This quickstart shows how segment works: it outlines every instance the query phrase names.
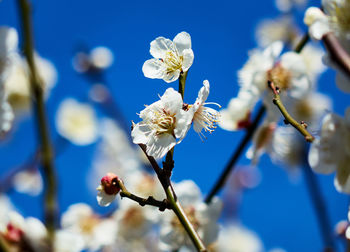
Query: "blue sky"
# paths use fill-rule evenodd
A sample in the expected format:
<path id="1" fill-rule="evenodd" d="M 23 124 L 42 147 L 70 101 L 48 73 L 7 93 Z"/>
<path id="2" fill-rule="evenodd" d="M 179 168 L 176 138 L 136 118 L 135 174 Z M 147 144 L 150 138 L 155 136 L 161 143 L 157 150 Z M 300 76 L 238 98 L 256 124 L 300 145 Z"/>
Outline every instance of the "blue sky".
<path id="1" fill-rule="evenodd" d="M 84 44 L 91 48 L 97 46 L 107 46 L 114 52 L 115 62 L 106 74 L 108 84 L 127 121 L 139 121 L 137 113 L 143 109 L 143 105 L 152 103 L 169 87 L 177 88 L 177 82 L 168 84 L 161 80 L 155 80 L 144 78 L 141 68 L 145 60 L 149 59 L 149 43 L 159 35 L 172 39 L 178 32 L 187 31 L 191 36 L 195 59 L 188 75 L 185 94 L 185 102 L 193 103 L 204 79 L 208 79 L 212 85 L 208 101 L 216 102 L 225 107 L 230 99 L 238 92 L 237 72 L 246 61 L 248 50 L 255 47 L 254 30 L 257 23 L 263 18 L 274 18 L 279 14 L 272 1 L 187 1 L 183 0 L 173 1 L 106 1 L 78 0 L 45 1 L 33 0 L 34 13 L 35 45 L 40 54 L 54 63 L 58 72 L 58 83 L 52 91 L 47 107 L 53 137 L 56 133 L 54 129 L 54 114 L 61 100 L 71 95 L 82 101 L 86 100 L 88 89 L 87 81 L 73 71 L 71 61 L 75 50 L 79 45 Z M 292 251 L 321 251 L 322 245 L 318 228 L 306 186 L 302 177 L 298 181 L 291 183 L 287 173 L 282 169 L 271 164 L 268 158 L 264 157 L 258 168 L 261 172 L 262 182 L 258 187 L 246 192 L 239 212 L 242 223 L 257 232 L 268 249 L 277 246 Z M 173 180 L 193 179 L 206 194 L 244 134 L 240 132 L 229 132 L 218 129 L 203 142 L 192 129 L 181 145 L 176 147 Z M 87 202 L 100 212 L 94 196 L 87 188 L 85 179 L 94 151 L 94 145 L 78 148 L 72 145 L 55 161 L 60 183 L 59 190 L 60 208 L 62 212 L 73 202 Z M 0 157 L 2 161 L 0 168 L 0 174 L 4 174 L 9 168 L 20 164 L 33 152 L 35 145 L 33 122 L 29 117 L 18 122 L 12 136 L 0 145 Z M 347 216 L 348 202 L 347 197 L 336 192 L 333 186 L 333 176 L 317 176 L 321 183 L 333 224 Z M 319 85 L 321 92 L 328 93 L 334 100 L 335 111 L 342 115 L 347 103 L 347 97 L 334 86 L 334 71 L 327 71 L 321 78 Z M 24 215 L 41 216 L 40 206 L 41 198 L 32 198 L 11 192 L 15 203 Z M 18 26 L 19 22 L 16 1 L 4 0 L 0 4 L 0 25 Z M 248 164 L 248 160 L 242 157 L 239 164 Z M 304 15 L 300 12 L 296 14 L 300 21 Z M 314 5 L 318 5 L 317 1 L 313 1 Z M 305 26 L 300 23 L 304 31 Z"/>

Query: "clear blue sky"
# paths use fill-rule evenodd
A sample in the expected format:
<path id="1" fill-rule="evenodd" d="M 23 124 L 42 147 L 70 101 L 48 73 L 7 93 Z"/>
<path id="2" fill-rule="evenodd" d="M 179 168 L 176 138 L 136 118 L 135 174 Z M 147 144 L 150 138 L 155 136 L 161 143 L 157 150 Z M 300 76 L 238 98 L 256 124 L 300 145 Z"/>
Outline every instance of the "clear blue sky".
<path id="1" fill-rule="evenodd" d="M 34 23 L 36 48 L 42 56 L 51 60 L 55 65 L 59 75 L 57 85 L 52 91 L 48 106 L 51 128 L 54 129 L 54 114 L 61 100 L 69 95 L 83 100 L 88 91 L 86 81 L 75 73 L 71 64 L 71 59 L 76 47 L 82 43 L 90 47 L 102 45 L 110 48 L 114 52 L 115 62 L 105 75 L 115 97 L 128 122 L 138 120 L 136 113 L 142 110 L 144 104 L 151 104 L 169 87 L 177 88 L 177 82 L 167 84 L 161 80 L 152 80 L 144 77 L 141 69 L 144 61 L 150 58 L 149 51 L 149 43 L 160 35 L 171 39 L 180 31 L 187 31 L 192 36 L 192 46 L 195 56 L 193 65 L 189 71 L 186 88 L 185 99 L 189 104 L 194 101 L 204 79 L 208 79 L 211 84 L 211 92 L 208 100 L 226 106 L 229 100 L 236 94 L 238 89 L 236 73 L 246 61 L 248 50 L 255 47 L 254 33 L 255 25 L 263 18 L 274 17 L 279 14 L 272 1 L 209 1 L 188 1 L 184 0 L 172 1 L 111 1 L 74 0 L 49 1 L 38 0 L 34 1 Z M 321 251 L 322 246 L 316 220 L 303 178 L 291 185 L 287 172 L 271 164 L 268 158 L 264 157 L 259 167 L 262 174 L 262 182 L 258 187 L 245 193 L 240 211 L 240 215 L 242 223 L 257 232 L 262 239 L 267 249 L 277 246 L 292 251 Z M 231 132 L 218 129 L 203 143 L 193 129 L 176 149 L 173 180 L 193 179 L 201 188 L 204 193 L 208 191 L 241 138 L 243 133 Z M 95 196 L 86 187 L 85 176 L 90 167 L 95 145 L 79 148 L 71 146 L 56 162 L 60 183 L 60 208 L 62 212 L 73 202 L 87 202 L 100 212 L 95 200 Z M 27 118 L 16 125 L 16 130 L 12 137 L 0 145 L 0 174 L 4 174 L 9 168 L 22 163 L 35 148 L 33 122 Z M 319 176 L 333 224 L 347 217 L 348 198 L 337 193 L 333 186 L 333 176 Z M 335 111 L 343 115 L 347 97 L 334 87 L 334 71 L 329 71 L 322 76 L 319 86 L 321 91 L 330 93 L 333 98 L 337 98 L 334 102 Z M 18 27 L 18 13 L 15 0 L 3 0 L 0 4 L 0 25 L 8 25 Z M 13 200 L 24 215 L 40 216 L 40 200 L 17 194 L 12 192 Z M 242 156 L 240 164 L 248 164 L 247 160 Z M 302 20 L 302 12 L 297 16 Z"/>

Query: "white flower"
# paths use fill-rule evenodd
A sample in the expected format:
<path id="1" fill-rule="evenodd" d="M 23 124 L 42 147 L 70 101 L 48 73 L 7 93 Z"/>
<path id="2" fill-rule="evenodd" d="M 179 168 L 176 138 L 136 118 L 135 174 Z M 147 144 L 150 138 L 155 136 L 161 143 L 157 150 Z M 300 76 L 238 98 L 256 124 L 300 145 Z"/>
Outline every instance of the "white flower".
<path id="1" fill-rule="evenodd" d="M 310 80 L 314 83 L 315 83 L 319 75 L 323 73 L 326 69 L 326 67 L 322 59 L 324 57 L 325 53 L 323 49 L 318 46 L 314 45 L 315 44 L 308 43 L 299 54 L 303 59 L 307 71 L 306 71 L 309 76 Z"/>
<path id="2" fill-rule="evenodd" d="M 240 129 L 245 128 L 250 125 L 250 115 L 253 108 L 255 104 L 259 98 L 259 93 L 257 94 L 248 89 L 241 88 L 237 96 L 237 97 L 231 99 L 229 103 L 227 108 L 220 110 L 221 117 L 218 125 L 222 128 L 226 130 L 233 131 Z"/>
<path id="3" fill-rule="evenodd" d="M 199 188 L 195 185 L 193 181 L 184 181 L 174 185 L 179 200 L 187 216 L 204 243 L 206 245 L 213 243 L 216 240 L 219 229 L 217 221 L 221 212 L 222 204 L 218 198 L 214 198 L 212 202 L 208 205 L 201 201 L 201 194 Z M 164 251 L 169 251 L 176 250 L 184 246 L 194 250 L 193 245 L 185 230 L 174 213 L 170 211 L 166 211 L 161 215 L 162 221 L 160 233 L 160 249 Z"/>
<path id="4" fill-rule="evenodd" d="M 336 189 L 341 192 L 350 193 L 350 175 L 349 171 L 350 157 L 350 110 L 349 107 L 346 111 L 345 119 L 335 114 L 329 114 L 324 117 L 322 124 L 320 137 L 313 142 L 311 146 L 308 159 L 311 167 L 315 172 L 326 174 L 336 172 L 335 183 Z"/>
<path id="5" fill-rule="evenodd" d="M 198 97 L 195 102 L 190 108 L 191 113 L 194 113 L 193 120 L 193 128 L 200 136 L 204 134 L 200 132 L 202 131 L 202 129 L 211 133 L 216 128 L 216 124 L 217 124 L 219 120 L 218 119 L 220 115 L 219 112 L 211 108 L 207 107 L 204 106 L 206 105 L 213 104 L 219 106 L 217 107 L 221 107 L 219 104 L 215 103 L 205 103 L 206 100 L 209 94 L 209 84 L 208 80 L 204 80 L 206 81 L 203 81 L 203 86 L 200 90 L 198 94 Z"/>
<path id="6" fill-rule="evenodd" d="M 311 8 L 308 8 L 305 14 L 304 21 L 305 24 L 309 26 L 309 33 L 312 38 L 316 40 L 321 40 L 324 35 L 332 31 L 331 30 L 331 29 L 328 18 L 319 8 L 313 7 L 309 7 Z"/>
<path id="7" fill-rule="evenodd" d="M 13 69 L 4 83 L 5 88 L 5 92 L 8 97 L 9 102 L 15 111 L 17 113 L 26 112 L 29 110 L 31 103 L 30 85 L 29 72 L 27 63 L 26 59 L 21 57 L 18 55 L 12 58 Z M 50 91 L 54 86 L 57 80 L 57 75 L 56 70 L 53 64 L 49 61 L 41 57 L 37 54 L 35 54 L 34 57 L 37 68 L 38 73 L 40 77 L 43 81 L 43 88 L 45 92 L 46 99 L 49 95 Z"/>
<path id="8" fill-rule="evenodd" d="M 282 12 L 287 12 L 291 11 L 294 6 L 300 8 L 305 6 L 307 2 L 307 0 L 275 0 L 276 7 Z"/>
<path id="9" fill-rule="evenodd" d="M 87 104 L 83 104 L 78 102 L 72 98 L 67 98 L 61 103 L 56 115 L 56 125 L 58 133 L 62 136 L 69 140 L 73 143 L 77 145 L 87 145 L 92 143 L 96 140 L 98 135 L 96 117 L 93 108 Z"/>
<path id="10" fill-rule="evenodd" d="M 293 22 L 293 19 L 288 16 L 284 16 L 274 19 L 265 19 L 260 22 L 256 28 L 255 35 L 258 45 L 262 47 L 266 47 L 276 41 L 281 41 L 285 43 L 293 43 L 298 37 L 299 32 L 297 28 Z"/>
<path id="11" fill-rule="evenodd" d="M 79 52 L 74 56 L 73 61 L 73 67 L 76 71 L 80 73 L 84 73 L 88 71 L 99 71 L 104 70 L 108 68 L 113 64 L 114 58 L 113 54 L 109 48 L 103 46 L 99 46 L 94 48 L 88 53 L 84 52 Z"/>
<path id="12" fill-rule="evenodd" d="M 187 72 L 191 66 L 193 62 L 194 56 L 193 52 L 191 48 L 191 38 L 189 34 L 185 32 L 178 33 L 172 41 L 163 37 L 159 37 L 152 41 L 150 48 L 150 53 L 154 58 L 146 61 L 144 64 L 142 69 L 145 77 L 151 78 L 162 79 L 168 83 L 177 80 L 182 72 Z"/>
<path id="13" fill-rule="evenodd" d="M 19 172 L 15 175 L 13 183 L 15 190 L 22 193 L 26 193 L 32 196 L 35 196 L 41 193 L 43 187 L 43 183 L 42 178 L 38 170 L 26 170 L 24 171 Z"/>
<path id="14" fill-rule="evenodd" d="M 61 222 L 62 228 L 71 232 L 76 233 L 82 236 L 84 240 L 85 245 L 84 247 L 92 251 L 95 251 L 99 249 L 103 246 L 108 245 L 113 243 L 116 237 L 117 227 L 113 220 L 108 218 L 104 219 L 97 216 L 89 206 L 83 203 L 79 203 L 77 204 L 71 205 L 68 209 L 62 216 Z"/>
<path id="15" fill-rule="evenodd" d="M 149 156 L 152 156 L 156 159 L 163 157 L 171 148 L 182 141 L 186 134 L 192 121 L 191 113 L 189 113 L 183 110 L 183 103 L 181 95 L 172 88 L 168 88 L 163 95 L 160 100 L 148 106 L 140 112 L 140 117 L 144 120 L 134 125 L 131 135 L 135 144 L 146 144 L 146 151 Z M 175 140 L 179 138 L 178 142 Z"/>
<path id="16" fill-rule="evenodd" d="M 66 230 L 59 230 L 55 233 L 54 250 L 56 252 L 81 252 L 84 248 L 84 240 L 82 236 L 76 233 Z"/>
<path id="17" fill-rule="evenodd" d="M 263 245 L 261 241 L 257 235 L 253 232 L 239 225 L 231 225 L 227 226 L 224 226 L 220 231 L 218 240 L 214 246 L 218 251 L 229 252 L 260 252 L 264 251 Z"/>

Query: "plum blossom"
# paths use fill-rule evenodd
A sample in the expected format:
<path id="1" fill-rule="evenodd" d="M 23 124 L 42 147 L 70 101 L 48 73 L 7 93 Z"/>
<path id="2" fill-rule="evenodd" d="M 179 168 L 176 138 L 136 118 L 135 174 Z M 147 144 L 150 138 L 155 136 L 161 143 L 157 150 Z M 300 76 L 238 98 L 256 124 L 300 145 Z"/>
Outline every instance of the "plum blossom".
<path id="1" fill-rule="evenodd" d="M 308 160 L 311 167 L 316 173 L 328 174 L 336 172 L 334 183 L 337 190 L 346 193 L 350 194 L 350 175 L 349 171 L 350 153 L 350 109 L 347 108 L 344 118 L 332 113 L 327 114 L 323 119 L 321 128 L 320 137 L 313 142 L 309 152 Z"/>
<path id="2" fill-rule="evenodd" d="M 80 235 L 83 239 L 85 244 L 84 249 L 88 249 L 90 251 L 96 251 L 103 246 L 112 244 L 114 241 L 116 236 L 117 228 L 112 218 L 102 218 L 95 214 L 91 208 L 87 205 L 83 203 L 76 203 L 78 204 L 71 205 L 68 209 L 62 216 L 61 223 L 63 230 L 64 230 Z"/>
<path id="3" fill-rule="evenodd" d="M 219 120 L 218 119 L 220 115 L 219 112 L 211 108 L 204 106 L 207 105 L 212 104 L 218 106 L 219 108 L 221 107 L 219 104 L 210 102 L 209 104 L 205 102 L 209 94 L 209 84 L 208 80 L 204 80 L 203 82 L 203 86 L 200 90 L 198 94 L 198 97 L 195 102 L 190 108 L 189 110 L 194 114 L 193 117 L 193 127 L 196 133 L 197 132 L 200 136 L 204 134 L 201 132 L 203 129 L 207 132 L 213 132 Z"/>
<path id="4" fill-rule="evenodd" d="M 293 8 L 294 7 L 301 8 L 305 6 L 308 1 L 306 0 L 275 0 L 276 8 L 282 12 L 290 12 Z"/>
<path id="5" fill-rule="evenodd" d="M 174 188 L 177 193 L 178 199 L 183 207 L 186 214 L 204 243 L 204 244 L 208 245 L 212 243 L 216 240 L 218 234 L 219 228 L 217 221 L 221 212 L 222 204 L 218 198 L 214 198 L 212 202 L 208 205 L 201 201 L 201 191 L 193 181 L 187 180 L 174 185 Z M 161 215 L 160 244 L 160 249 L 163 251 L 170 251 L 179 249 L 182 247 L 186 247 L 194 251 L 194 247 L 185 230 L 173 212 L 167 211 Z"/>
<path id="6" fill-rule="evenodd" d="M 131 135 L 135 144 L 142 144 L 146 145 L 146 151 L 149 156 L 152 156 L 156 159 L 162 158 L 168 151 L 178 143 L 180 143 L 185 136 L 189 128 L 192 121 L 191 113 L 186 112 L 183 108 L 183 103 L 181 95 L 172 88 L 168 88 L 163 95 L 160 100 L 148 106 L 140 112 L 140 118 L 144 120 L 134 125 Z"/>
<path id="7" fill-rule="evenodd" d="M 43 188 L 43 183 L 42 178 L 38 170 L 36 169 L 34 170 L 26 170 L 18 172 L 15 176 L 13 182 L 15 190 L 21 193 L 25 193 L 30 195 L 33 196 L 40 194 Z"/>
<path id="8" fill-rule="evenodd" d="M 169 83 L 174 81 L 178 79 L 181 73 L 186 72 L 191 66 L 193 62 L 194 56 L 193 52 L 191 48 L 191 38 L 189 34 L 185 32 L 180 32 L 182 33 L 177 34 L 173 40 L 167 39 L 163 37 L 159 37 L 152 41 L 150 45 L 150 53 L 154 58 L 146 61 L 141 69 L 146 77 L 154 79 L 162 79 Z"/>
<path id="9" fill-rule="evenodd" d="M 93 143 L 97 138 L 98 131 L 95 113 L 93 109 L 90 105 L 80 103 L 72 98 L 66 98 L 60 105 L 57 112 L 56 117 L 56 125 L 58 133 L 73 143 L 77 145 L 87 145 Z"/>

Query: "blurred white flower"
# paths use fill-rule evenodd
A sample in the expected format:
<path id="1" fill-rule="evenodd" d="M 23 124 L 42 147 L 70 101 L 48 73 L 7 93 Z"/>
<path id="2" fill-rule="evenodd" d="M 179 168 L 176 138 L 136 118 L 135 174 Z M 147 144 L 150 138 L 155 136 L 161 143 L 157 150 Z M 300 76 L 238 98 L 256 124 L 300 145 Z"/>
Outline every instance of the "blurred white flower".
<path id="1" fill-rule="evenodd" d="M 84 240 L 82 236 L 74 232 L 73 232 L 66 230 L 59 230 L 55 233 L 54 250 L 56 252 L 81 252 L 84 248 Z"/>
<path id="2" fill-rule="evenodd" d="M 97 121 L 94 110 L 90 105 L 86 104 L 80 103 L 72 98 L 66 98 L 60 105 L 57 112 L 56 117 L 56 127 L 59 134 L 70 141 L 74 144 L 79 145 L 87 145 L 93 143 L 97 138 L 98 134 L 97 125 Z"/>
<path id="3" fill-rule="evenodd" d="M 321 40 L 324 35 L 332 31 L 330 26 L 328 17 L 327 16 L 323 11 L 318 8 L 314 7 L 309 7 L 305 13 L 304 22 L 309 28 L 309 33 L 311 37 L 312 38 L 316 40 Z"/>
<path id="4" fill-rule="evenodd" d="M 218 198 L 214 198 L 212 202 L 208 205 L 202 202 L 200 189 L 197 186 L 193 181 L 187 180 L 189 181 L 183 181 L 174 185 L 174 188 L 177 193 L 178 199 L 182 206 L 188 218 L 206 246 L 212 243 L 216 240 L 219 229 L 217 221 L 221 212 L 222 207 L 222 203 Z M 171 251 L 176 250 L 184 246 L 194 250 L 194 247 L 185 230 L 174 213 L 170 211 L 166 211 L 161 216 L 160 243 L 160 249 L 164 251 Z"/>
<path id="5" fill-rule="evenodd" d="M 207 103 L 205 102 L 209 94 L 209 88 L 210 88 L 208 80 L 204 80 L 206 81 L 203 81 L 203 86 L 200 90 L 198 94 L 198 97 L 195 102 L 190 108 L 189 111 L 194 114 L 193 119 L 193 127 L 195 131 L 199 134 L 199 136 L 203 135 L 202 131 L 203 129 L 207 132 L 213 132 L 219 120 L 220 114 L 219 112 L 211 108 L 204 106 L 207 105 L 212 104 L 218 106 L 219 108 L 221 107 L 219 104 L 210 102 Z"/>
<path id="6" fill-rule="evenodd" d="M 172 88 L 168 88 L 163 95 L 160 100 L 148 106 L 140 112 L 140 118 L 144 120 L 134 125 L 131 135 L 135 144 L 146 144 L 146 151 L 149 156 L 152 156 L 156 159 L 162 158 L 168 151 L 178 143 L 180 143 L 187 133 L 188 130 L 192 121 L 191 113 L 189 113 L 183 110 L 183 103 L 181 95 Z"/>
<path id="7" fill-rule="evenodd" d="M 217 251 L 230 252 L 263 252 L 264 250 L 262 242 L 257 235 L 253 232 L 244 227 L 237 224 L 225 226 L 222 227 L 219 233 L 218 241 L 214 245 L 214 249 L 217 249 Z"/>
<path id="8" fill-rule="evenodd" d="M 43 183 L 42 178 L 38 170 L 24 170 L 26 171 L 21 171 L 16 174 L 14 178 L 13 183 L 15 190 L 21 193 L 25 193 L 30 195 L 33 196 L 40 194 L 43 188 Z"/>
<path id="9" fill-rule="evenodd" d="M 299 32 L 296 26 L 293 22 L 293 19 L 288 16 L 284 16 L 274 19 L 265 19 L 260 22 L 256 28 L 255 35 L 258 45 L 262 47 L 266 47 L 273 43 L 273 42 L 280 41 L 287 44 L 288 43 L 294 44 L 294 42 L 299 36 Z"/>
<path id="10" fill-rule="evenodd" d="M 10 74 L 4 83 L 5 88 L 5 92 L 8 97 L 9 102 L 17 114 L 28 112 L 31 105 L 30 82 L 27 62 L 26 59 L 21 57 L 18 55 L 13 58 L 13 68 Z M 35 54 L 34 57 L 40 78 L 43 80 L 43 88 L 45 92 L 45 97 L 48 97 L 51 89 L 53 88 L 56 83 L 57 79 L 57 73 L 55 68 L 53 64 L 49 61 L 41 57 L 37 54 Z"/>
<path id="11" fill-rule="evenodd" d="M 76 203 L 78 204 L 71 205 L 65 213 L 63 213 L 61 220 L 61 224 L 63 229 L 80 235 L 83 237 L 85 245 L 84 248 L 90 251 L 96 251 L 103 246 L 108 245 L 113 243 L 116 237 L 117 231 L 117 226 L 112 218 L 101 218 L 93 212 L 93 210 L 87 204 L 81 203 Z"/>
<path id="12" fill-rule="evenodd" d="M 108 48 L 103 46 L 99 46 L 94 48 L 88 53 L 84 52 L 79 52 L 74 56 L 72 61 L 73 67 L 76 71 L 80 73 L 84 73 L 88 71 L 100 71 L 104 70 L 108 68 L 113 64 L 114 58 L 112 51 Z"/>
<path id="13" fill-rule="evenodd" d="M 185 32 L 178 33 L 172 41 L 163 37 L 159 37 L 152 41 L 150 45 L 150 53 L 154 58 L 146 61 L 141 69 L 146 77 L 154 79 L 162 79 L 167 82 L 172 82 L 178 79 L 181 73 L 186 72 L 191 66 L 193 62 L 194 56 L 193 52 L 191 48 L 191 38 L 189 34 Z"/>
<path id="14" fill-rule="evenodd" d="M 305 6 L 307 4 L 308 0 L 275 0 L 276 8 L 282 12 L 289 12 L 291 11 L 293 7 L 301 8 Z"/>
<path id="15" fill-rule="evenodd" d="M 344 118 L 332 113 L 326 115 L 323 120 L 320 135 L 312 144 L 308 156 L 310 166 L 315 172 L 325 174 L 336 172 L 335 182 L 335 186 L 338 191 L 346 193 L 350 193 L 350 171 L 349 167 L 350 161 L 350 108 L 346 109 L 345 118 Z"/>

